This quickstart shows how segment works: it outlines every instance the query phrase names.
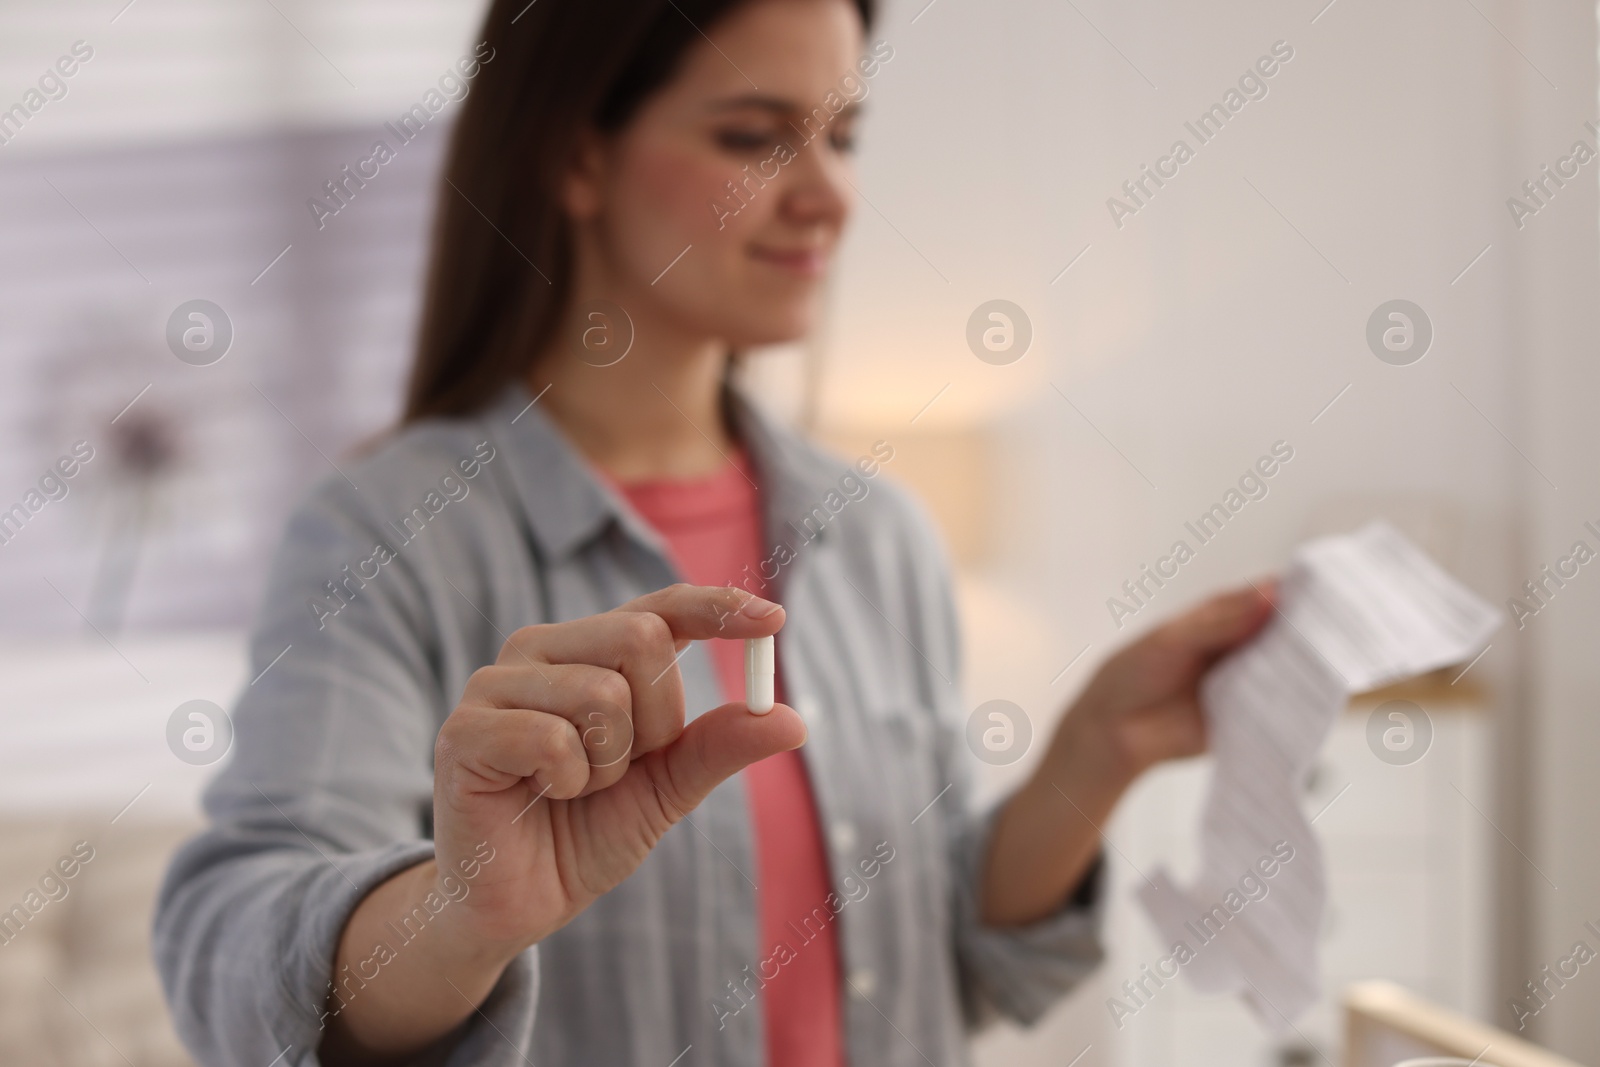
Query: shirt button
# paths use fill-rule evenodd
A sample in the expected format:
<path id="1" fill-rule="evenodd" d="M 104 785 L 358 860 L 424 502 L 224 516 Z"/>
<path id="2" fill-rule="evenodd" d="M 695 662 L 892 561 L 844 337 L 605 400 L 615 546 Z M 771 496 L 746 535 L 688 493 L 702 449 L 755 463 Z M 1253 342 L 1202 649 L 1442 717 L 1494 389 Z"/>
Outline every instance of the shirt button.
<path id="1" fill-rule="evenodd" d="M 833 825 L 831 832 L 831 840 L 834 850 L 839 853 L 848 853 L 854 849 L 857 839 L 857 834 L 853 823 L 842 821 Z"/>
<path id="2" fill-rule="evenodd" d="M 876 976 L 874 971 L 869 968 L 862 967 L 851 971 L 848 977 L 848 981 L 854 994 L 864 1000 L 870 998 L 875 991 L 876 983 Z"/>

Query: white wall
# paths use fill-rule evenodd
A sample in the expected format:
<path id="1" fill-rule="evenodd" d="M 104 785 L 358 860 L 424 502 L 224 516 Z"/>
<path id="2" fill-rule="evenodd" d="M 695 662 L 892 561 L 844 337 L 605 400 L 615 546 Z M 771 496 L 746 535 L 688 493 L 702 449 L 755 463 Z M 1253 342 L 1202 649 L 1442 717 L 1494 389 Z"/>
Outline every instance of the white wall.
<path id="1" fill-rule="evenodd" d="M 1096 662 L 1143 625 L 1220 585 L 1272 569 L 1298 539 L 1380 513 L 1394 516 L 1491 602 L 1501 603 L 1600 514 L 1591 489 L 1597 248 L 1594 163 L 1519 234 L 1504 203 L 1522 181 L 1563 153 L 1596 113 L 1594 11 L 1580 4 L 1535 11 L 1509 3 L 1395 5 L 1237 2 L 1215 6 L 911 3 L 897 4 L 880 34 L 897 49 L 869 100 L 860 210 L 828 346 L 825 412 L 891 437 L 943 387 L 950 387 L 916 424 L 993 425 L 1003 444 L 993 477 L 1003 490 L 993 524 L 1004 563 L 992 569 L 1016 616 L 1043 621 L 1046 649 L 1022 652 L 1001 637 L 976 643 L 995 659 L 974 664 L 971 702 L 1004 695 L 1049 720 Z M 1581 586 L 1519 634 L 1510 623 L 1474 670 L 1496 693 L 1501 790 L 1477 801 L 1497 826 L 1493 873 L 1501 903 L 1494 992 L 1505 1025 L 1508 998 L 1600 911 L 1593 835 L 1594 676 L 1583 652 L 1600 579 Z M 1117 632 L 1104 601 L 1279 438 L 1295 447 L 1295 459 L 1126 631 Z M 1184 127 L 1280 38 L 1296 53 L 1215 140 L 1118 230 L 1104 201 L 1185 132 Z M 981 364 L 963 343 L 967 314 L 992 296 L 1020 303 L 1035 323 L 1035 350 L 1010 367 Z M 1407 368 L 1380 363 L 1363 339 L 1368 314 L 1392 297 L 1417 301 L 1435 323 L 1428 355 Z M 1534 1023 L 1537 1035 L 1579 1059 L 1600 1058 L 1600 978 L 1587 975 Z M 1006 1038 L 1005 1062 L 1064 1062 L 1079 1051 L 1057 1024 L 1024 1060 Z M 1053 689 L 1049 680 L 1086 644 L 1092 653 Z M 1092 990 L 1066 1011 L 1093 1028 Z M 1519 849 L 1563 888 L 1552 892 Z"/>
<path id="2" fill-rule="evenodd" d="M 1597 262 L 1595 182 L 1593 174 L 1568 187 L 1505 245 L 1512 254 L 1513 336 L 1503 350 L 1506 380 L 1517 401 L 1516 430 L 1559 488 L 1526 482 L 1513 506 L 1527 521 L 1519 545 L 1518 585 L 1583 538 L 1594 547 L 1600 540 L 1582 528 L 1585 521 L 1600 526 L 1600 493 L 1594 478 L 1600 454 L 1594 406 L 1600 387 L 1595 338 L 1600 337 L 1600 267 Z M 1600 852 L 1596 849 L 1595 818 L 1600 811 L 1600 785 L 1593 765 L 1600 750 L 1600 671 L 1593 648 L 1600 629 L 1600 580 L 1586 568 L 1518 636 L 1527 653 L 1522 692 L 1528 712 L 1507 737 L 1527 774 L 1528 789 L 1512 806 L 1519 826 L 1528 830 L 1526 850 L 1543 874 L 1522 879 L 1525 922 L 1510 979 L 1519 984 L 1570 952 L 1577 939 L 1597 947 L 1584 922 L 1600 923 Z M 1582 122 L 1597 120 L 1593 9 L 1574 4 L 1568 12 L 1532 5 L 1516 9 L 1517 22 L 1507 29 L 1531 56 L 1544 58 L 1562 92 L 1526 80 L 1507 88 L 1519 121 L 1509 155 L 1519 178 L 1571 140 Z M 1583 972 L 1535 1021 L 1544 1040 L 1585 1062 L 1600 1060 L 1600 976 Z"/>

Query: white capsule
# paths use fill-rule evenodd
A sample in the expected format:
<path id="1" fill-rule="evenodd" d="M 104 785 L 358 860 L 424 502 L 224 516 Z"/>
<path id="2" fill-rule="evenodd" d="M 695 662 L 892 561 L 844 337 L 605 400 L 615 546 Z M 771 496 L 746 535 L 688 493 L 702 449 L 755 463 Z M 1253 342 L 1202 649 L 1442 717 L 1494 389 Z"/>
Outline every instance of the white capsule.
<path id="1" fill-rule="evenodd" d="M 775 702 L 775 638 L 770 636 L 745 640 L 745 681 L 747 706 L 752 713 L 765 714 L 771 711 Z"/>

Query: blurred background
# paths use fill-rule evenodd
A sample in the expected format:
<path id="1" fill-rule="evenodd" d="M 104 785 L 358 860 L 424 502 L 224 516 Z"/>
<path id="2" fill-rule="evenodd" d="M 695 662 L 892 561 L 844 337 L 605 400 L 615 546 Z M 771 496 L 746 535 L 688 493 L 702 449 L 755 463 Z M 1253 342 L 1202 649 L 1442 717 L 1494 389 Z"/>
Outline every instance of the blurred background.
<path id="1" fill-rule="evenodd" d="M 1278 569 L 1299 541 L 1385 516 L 1507 616 L 1489 651 L 1470 667 L 1358 699 L 1336 728 L 1304 798 L 1328 847 L 1332 892 L 1323 949 L 1325 1000 L 1284 1036 L 1266 1033 L 1242 1005 L 1171 985 L 1118 1026 L 1105 1002 L 1163 950 L 1130 893 L 1154 865 L 1190 870 L 1205 764 L 1167 768 L 1143 780 L 1107 829 L 1113 889 L 1109 958 L 1097 977 L 1031 1032 L 997 1027 L 978 1039 L 982 1064 L 1121 1065 L 1356 1063 L 1342 998 L 1353 983 L 1384 978 L 1454 1015 L 1519 1033 L 1578 1062 L 1600 1063 L 1600 967 L 1529 993 L 1580 942 L 1598 951 L 1600 755 L 1600 565 L 1545 578 L 1581 542 L 1600 550 L 1600 424 L 1597 25 L 1595 5 L 1484 0 L 1221 0 L 1215 3 L 892 1 L 877 32 L 894 54 L 870 83 L 854 225 L 838 266 L 827 324 L 810 343 L 754 359 L 749 384 L 775 411 L 851 455 L 882 438 L 897 450 L 886 470 L 929 501 L 957 560 L 968 651 L 967 702 L 1014 701 L 1041 738 L 1099 662 L 1132 636 L 1213 589 Z M 191 699 L 228 706 L 247 678 L 243 638 L 286 513 L 306 486 L 396 416 L 450 102 L 333 216 L 308 206 L 473 48 L 482 5 L 440 0 L 62 0 L 0 5 L 0 193 L 0 908 L 19 900 L 79 840 L 95 852 L 69 891 L 0 947 L 0 1063 L 184 1065 L 147 958 L 151 899 L 168 854 L 198 820 L 197 793 L 215 767 L 176 759 L 167 723 Z M 1294 457 L 1134 617 L 1117 619 L 1107 603 L 1277 445 Z M 1390 699 L 1409 700 L 1428 720 L 1431 738 L 1411 762 L 1384 762 L 1367 743 L 1368 716 Z M 1205 144 L 1187 128 L 1271 54 L 1277 70 Z M 1369 322 L 1395 299 L 1432 337 L 1396 351 L 1370 342 Z M 1197 150 L 1163 185 L 1133 186 L 1181 138 Z M 1037 750 L 1004 767 L 978 766 L 990 796 L 1025 775 Z"/>

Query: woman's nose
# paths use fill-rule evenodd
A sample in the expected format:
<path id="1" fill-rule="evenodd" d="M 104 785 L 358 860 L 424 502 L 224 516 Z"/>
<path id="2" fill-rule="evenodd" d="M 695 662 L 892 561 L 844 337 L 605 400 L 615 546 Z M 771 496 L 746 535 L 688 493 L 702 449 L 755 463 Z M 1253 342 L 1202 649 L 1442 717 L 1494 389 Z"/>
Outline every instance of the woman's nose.
<path id="1" fill-rule="evenodd" d="M 800 147 L 794 160 L 785 169 L 790 172 L 790 181 L 784 193 L 783 214 L 787 220 L 800 225 L 812 226 L 823 224 L 836 228 L 841 227 L 849 213 L 853 188 L 850 178 L 852 163 L 849 157 L 834 147 L 824 132 Z"/>

